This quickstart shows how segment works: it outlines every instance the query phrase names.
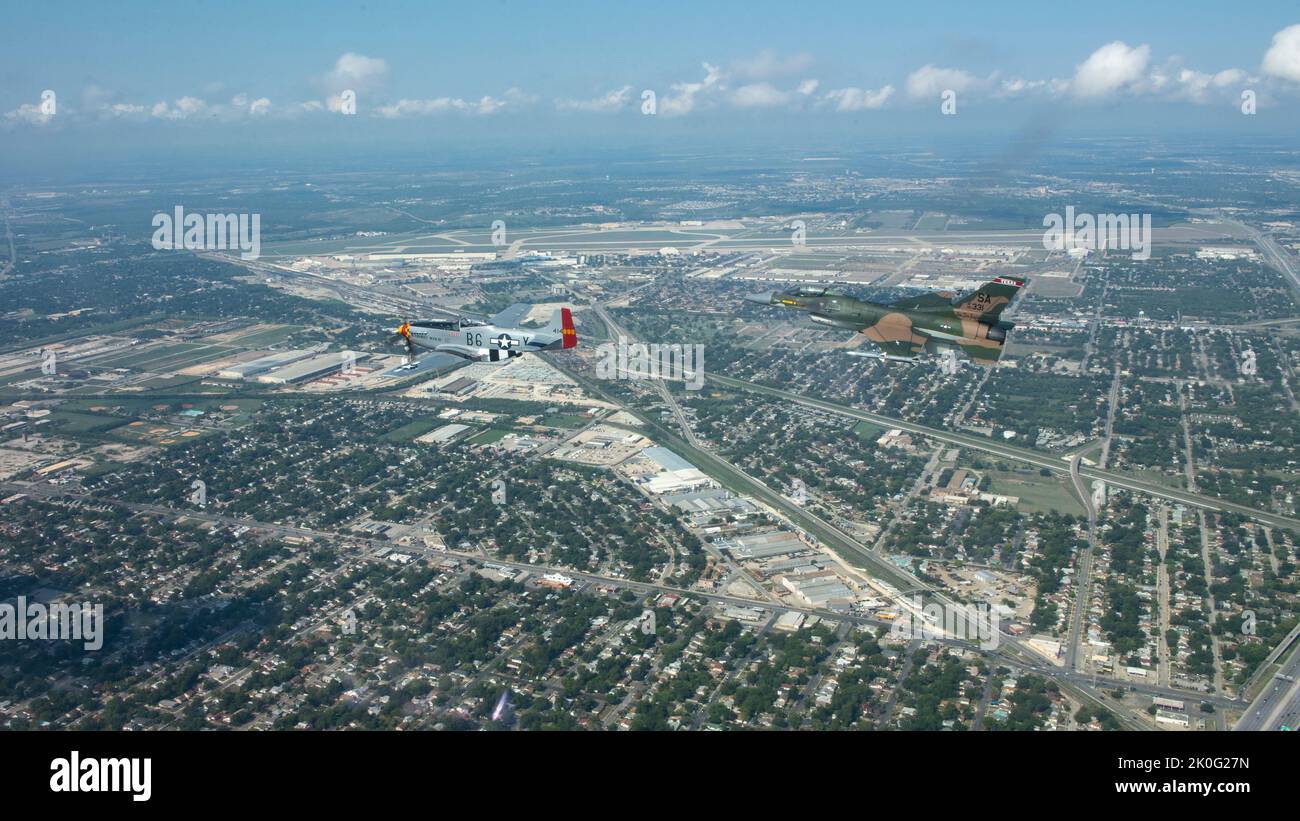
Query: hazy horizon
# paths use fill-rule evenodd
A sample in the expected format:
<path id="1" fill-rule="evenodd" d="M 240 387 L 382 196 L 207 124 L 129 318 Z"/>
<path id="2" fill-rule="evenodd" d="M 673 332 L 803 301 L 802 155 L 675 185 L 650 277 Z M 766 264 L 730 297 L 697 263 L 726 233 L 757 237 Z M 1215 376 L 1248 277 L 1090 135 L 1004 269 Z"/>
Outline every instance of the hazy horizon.
<path id="1" fill-rule="evenodd" d="M 1249 20 L 1225 17 L 1215 4 L 1103 4 L 1063 26 L 1042 16 L 1042 5 L 870 9 L 834 1 L 796 10 L 770 3 L 608 8 L 583 2 L 555 9 L 508 3 L 489 9 L 393 3 L 366 10 L 331 4 L 307 12 L 236 2 L 159 18 L 143 3 L 84 9 L 50 4 L 9 10 L 10 30 L 25 33 L 0 55 L 0 173 L 10 180 L 58 182 L 139 165 L 197 172 L 212 161 L 229 170 L 265 165 L 384 164 L 399 156 L 541 155 L 598 150 L 650 156 L 659 151 L 817 151 L 858 144 L 946 144 L 1032 141 L 1052 146 L 1074 137 L 1204 138 L 1228 145 L 1237 140 L 1286 140 L 1300 125 L 1300 27 L 1292 6 L 1269 2 L 1252 8 Z"/>

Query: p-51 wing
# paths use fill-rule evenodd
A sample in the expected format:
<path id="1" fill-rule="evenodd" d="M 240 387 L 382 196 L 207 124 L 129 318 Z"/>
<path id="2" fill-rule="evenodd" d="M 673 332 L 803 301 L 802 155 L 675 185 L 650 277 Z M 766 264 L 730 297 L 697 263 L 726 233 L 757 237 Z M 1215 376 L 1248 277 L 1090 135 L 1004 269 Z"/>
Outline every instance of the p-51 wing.
<path id="1" fill-rule="evenodd" d="M 505 349 L 497 347 L 487 348 L 477 348 L 455 343 L 443 343 L 433 347 L 434 351 L 453 355 L 476 362 L 485 361 L 495 362 L 507 359 L 508 357 L 521 355 L 521 351 L 517 349 Z"/>
<path id="2" fill-rule="evenodd" d="M 505 309 L 489 319 L 488 323 L 499 328 L 514 328 L 519 327 L 523 320 L 535 306 L 533 304 L 517 303 Z"/>

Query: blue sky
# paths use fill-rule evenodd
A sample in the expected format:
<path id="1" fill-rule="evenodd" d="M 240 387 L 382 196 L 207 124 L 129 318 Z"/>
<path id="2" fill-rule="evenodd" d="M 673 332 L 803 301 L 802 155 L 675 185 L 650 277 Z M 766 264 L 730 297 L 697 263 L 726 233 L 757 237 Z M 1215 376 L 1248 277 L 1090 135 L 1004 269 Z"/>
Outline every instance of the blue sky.
<path id="1" fill-rule="evenodd" d="M 261 3 L 230 0 L 176 4 L 51 2 L 15 4 L 7 9 L 0 59 L 0 140 L 17 152 L 119 150 L 185 141 L 219 144 L 309 144 L 361 134 L 380 142 L 524 134 L 636 139 L 652 127 L 665 134 L 723 139 L 759 130 L 777 134 L 903 134 L 939 128 L 1012 129 L 1045 112 L 1081 126 L 1110 132 L 1209 129 L 1284 133 L 1300 124 L 1300 12 L 1295 2 L 990 3 L 730 2 L 475 2 Z M 656 93 L 654 126 L 640 114 L 647 89 Z M 939 121 L 944 92 L 952 92 L 958 116 Z M 1241 93 L 1254 93 L 1258 115 L 1241 116 Z M 345 90 L 355 93 L 355 114 L 346 115 Z M 55 91 L 53 112 L 40 104 L 45 90 Z"/>

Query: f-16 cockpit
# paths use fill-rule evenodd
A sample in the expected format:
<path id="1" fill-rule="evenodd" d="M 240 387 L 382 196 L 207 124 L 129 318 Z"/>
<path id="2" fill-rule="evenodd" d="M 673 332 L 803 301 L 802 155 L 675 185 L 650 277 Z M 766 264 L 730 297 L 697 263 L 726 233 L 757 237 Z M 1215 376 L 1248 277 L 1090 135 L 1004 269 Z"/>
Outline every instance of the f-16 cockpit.
<path id="1" fill-rule="evenodd" d="M 812 297 L 823 296 L 828 294 L 827 288 L 814 286 L 804 285 L 793 289 L 787 292 L 797 296 Z"/>

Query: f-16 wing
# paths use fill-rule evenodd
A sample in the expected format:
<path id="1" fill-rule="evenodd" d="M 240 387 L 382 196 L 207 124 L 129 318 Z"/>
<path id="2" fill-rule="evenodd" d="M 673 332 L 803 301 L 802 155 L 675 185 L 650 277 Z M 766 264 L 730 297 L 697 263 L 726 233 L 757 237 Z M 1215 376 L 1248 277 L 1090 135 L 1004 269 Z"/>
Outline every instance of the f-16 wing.
<path id="1" fill-rule="evenodd" d="M 872 358 L 909 361 L 915 358 L 917 354 L 921 350 L 904 341 L 893 341 L 879 342 L 868 340 L 873 348 L 868 351 L 849 351 L 850 355 Z"/>
<path id="2" fill-rule="evenodd" d="M 943 292 L 931 292 L 902 298 L 891 303 L 890 307 L 897 310 L 906 311 L 935 311 L 952 309 L 952 294 Z"/>
<path id="3" fill-rule="evenodd" d="M 850 330 L 857 332 L 862 331 L 865 326 L 863 322 L 852 319 L 839 319 L 815 312 L 809 313 L 809 320 L 817 324 Z"/>

